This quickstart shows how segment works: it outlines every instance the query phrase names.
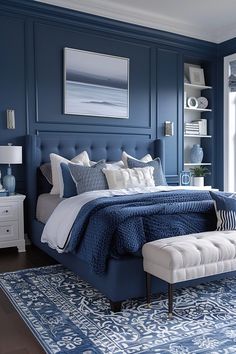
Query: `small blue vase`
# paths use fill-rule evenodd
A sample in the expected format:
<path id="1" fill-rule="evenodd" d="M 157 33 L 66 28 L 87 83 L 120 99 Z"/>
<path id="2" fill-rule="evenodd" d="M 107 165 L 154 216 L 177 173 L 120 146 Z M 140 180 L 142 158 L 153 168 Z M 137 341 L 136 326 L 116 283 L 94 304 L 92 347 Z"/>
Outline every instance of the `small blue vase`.
<path id="1" fill-rule="evenodd" d="M 200 146 L 199 144 L 194 144 L 191 150 L 190 155 L 190 159 L 191 163 L 201 163 L 203 159 L 203 150 Z"/>

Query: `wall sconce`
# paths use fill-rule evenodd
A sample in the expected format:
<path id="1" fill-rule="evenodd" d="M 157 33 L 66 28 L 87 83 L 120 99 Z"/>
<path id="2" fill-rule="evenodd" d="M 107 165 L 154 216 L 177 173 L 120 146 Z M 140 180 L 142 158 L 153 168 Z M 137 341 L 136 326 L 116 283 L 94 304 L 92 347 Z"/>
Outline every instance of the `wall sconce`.
<path id="1" fill-rule="evenodd" d="M 7 112 L 7 129 L 15 129 L 15 111 L 11 109 L 9 109 L 5 112 Z"/>
<path id="2" fill-rule="evenodd" d="M 167 136 L 173 136 L 174 134 L 174 122 L 169 121 L 165 121 L 164 124 L 164 135 Z"/>

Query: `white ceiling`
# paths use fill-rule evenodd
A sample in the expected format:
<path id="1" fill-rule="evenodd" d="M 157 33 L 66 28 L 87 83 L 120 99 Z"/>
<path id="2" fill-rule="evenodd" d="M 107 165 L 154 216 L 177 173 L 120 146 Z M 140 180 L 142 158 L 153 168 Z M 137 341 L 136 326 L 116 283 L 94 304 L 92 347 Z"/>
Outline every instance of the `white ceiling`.
<path id="1" fill-rule="evenodd" d="M 217 43 L 236 37 L 236 0 L 167 0 L 34 0 L 41 2 L 97 15 L 127 22 L 176 33 Z"/>

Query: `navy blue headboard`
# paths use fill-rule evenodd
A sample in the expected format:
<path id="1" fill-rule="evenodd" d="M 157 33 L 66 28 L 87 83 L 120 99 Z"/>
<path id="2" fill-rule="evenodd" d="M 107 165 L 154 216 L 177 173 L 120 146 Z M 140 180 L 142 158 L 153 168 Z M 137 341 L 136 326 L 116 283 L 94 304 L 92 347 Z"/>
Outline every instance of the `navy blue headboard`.
<path id="1" fill-rule="evenodd" d="M 105 159 L 108 161 L 116 161 L 120 160 L 122 151 L 125 151 L 135 157 L 140 158 L 149 152 L 154 157 L 158 156 L 161 158 L 164 170 L 164 151 L 163 142 L 160 140 L 153 140 L 135 135 L 100 134 L 96 133 L 56 133 L 40 133 L 40 135 L 30 135 L 26 137 L 27 167 L 27 196 L 29 207 L 29 217 L 34 218 L 37 197 L 40 192 L 38 189 L 38 167 L 42 164 L 49 161 L 49 154 L 53 152 L 70 159 L 81 152 L 85 150 L 88 152 L 91 160 L 97 161 L 101 159 Z"/>

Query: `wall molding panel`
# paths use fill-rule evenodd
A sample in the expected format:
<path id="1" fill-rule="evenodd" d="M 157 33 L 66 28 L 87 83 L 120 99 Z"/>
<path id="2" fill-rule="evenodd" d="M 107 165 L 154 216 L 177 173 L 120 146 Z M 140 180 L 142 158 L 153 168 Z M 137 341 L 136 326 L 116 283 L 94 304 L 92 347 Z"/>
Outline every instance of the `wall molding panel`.
<path id="1" fill-rule="evenodd" d="M 183 89 L 183 58 L 187 56 L 214 62 L 217 57 L 217 45 L 206 41 L 199 40 L 184 36 L 122 22 L 45 4 L 31 0 L 0 0 L 0 15 L 3 20 L 0 24 L 2 37 L 0 64 L 1 70 L 10 73 L 13 66 L 18 73 L 12 80 L 14 88 L 0 83 L 0 90 L 4 98 L 1 101 L 0 114 L 2 118 L 0 124 L 1 134 L 0 143 L 13 142 L 20 138 L 22 142 L 26 134 L 43 134 L 47 132 L 55 133 L 60 132 L 127 135 L 163 139 L 168 148 L 165 163 L 168 180 L 173 184 L 178 183 L 178 174 L 182 167 L 182 123 L 183 111 L 182 107 Z M 63 47 L 74 48 L 130 58 L 130 115 L 129 119 L 76 116 L 63 114 Z M 16 130 L 12 131 L 7 130 L 4 124 L 4 112 L 5 108 L 16 108 L 17 126 Z M 165 138 L 163 134 L 163 124 L 165 120 L 175 121 L 175 136 L 170 138 Z M 24 167 L 19 172 L 19 180 L 24 179 Z"/>

